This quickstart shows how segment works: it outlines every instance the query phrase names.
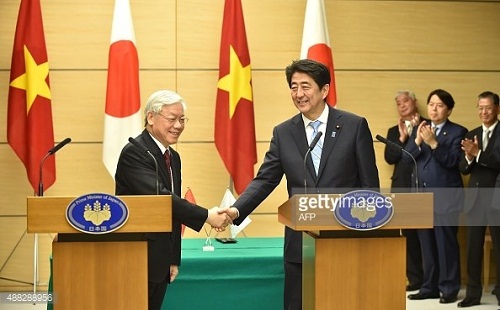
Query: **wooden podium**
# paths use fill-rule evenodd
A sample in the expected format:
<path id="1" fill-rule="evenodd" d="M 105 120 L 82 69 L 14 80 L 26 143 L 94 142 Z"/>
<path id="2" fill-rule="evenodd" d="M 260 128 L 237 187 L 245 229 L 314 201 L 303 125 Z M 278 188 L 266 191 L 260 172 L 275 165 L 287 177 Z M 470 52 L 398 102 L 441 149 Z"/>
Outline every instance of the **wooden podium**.
<path id="1" fill-rule="evenodd" d="M 400 233 L 400 229 L 420 229 L 433 227 L 433 193 L 391 193 L 383 195 L 392 197 L 394 213 L 390 222 L 375 230 L 365 231 L 351 230 L 339 224 L 330 209 L 314 209 L 315 218 L 298 216 L 299 198 L 306 196 L 319 196 L 315 194 L 295 195 L 279 207 L 278 216 L 281 223 L 296 231 L 303 231 L 303 278 L 302 289 L 303 309 L 347 309 L 351 310 L 366 309 L 387 309 L 404 310 L 406 306 L 406 240 Z M 327 194 L 331 198 L 339 197 L 339 194 Z"/>
<path id="2" fill-rule="evenodd" d="M 96 235 L 87 234 L 76 230 L 66 221 L 66 207 L 77 197 L 27 197 L 27 229 L 29 233 L 58 233 L 52 244 L 53 267 L 52 272 L 53 290 L 55 297 L 54 310 L 69 309 L 103 310 L 126 309 L 148 309 L 148 298 L 147 243 L 144 238 L 144 232 L 168 232 L 172 230 L 171 207 L 171 196 L 117 196 L 127 205 L 129 212 L 128 221 L 119 229 L 111 233 Z"/>

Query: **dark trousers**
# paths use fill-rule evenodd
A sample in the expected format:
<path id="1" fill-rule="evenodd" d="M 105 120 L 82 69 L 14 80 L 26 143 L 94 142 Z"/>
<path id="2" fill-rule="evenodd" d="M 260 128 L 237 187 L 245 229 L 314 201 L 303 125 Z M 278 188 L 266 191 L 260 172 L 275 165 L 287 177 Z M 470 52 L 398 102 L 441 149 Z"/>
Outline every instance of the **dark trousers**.
<path id="1" fill-rule="evenodd" d="M 457 236 L 458 226 L 436 226 L 432 229 L 423 229 L 418 231 L 418 235 L 420 239 L 422 249 L 423 267 L 424 274 L 422 287 L 419 292 L 427 294 L 439 294 L 440 291 L 443 295 L 452 296 L 457 295 L 460 289 L 460 259 L 459 246 Z"/>
<path id="2" fill-rule="evenodd" d="M 148 309 L 151 310 L 160 310 L 164 299 L 168 283 L 166 278 L 164 282 L 158 283 L 148 282 Z"/>
<path id="3" fill-rule="evenodd" d="M 466 296 L 473 298 L 481 298 L 483 288 L 481 278 L 483 263 L 483 250 L 486 230 L 486 226 L 469 226 L 467 230 L 467 283 Z M 495 253 L 495 261 L 498 267 L 500 263 L 499 255 L 500 251 L 495 249 L 500 246 L 500 226 L 490 226 L 490 232 Z M 496 276 L 497 280 L 497 284 L 495 286 L 495 293 L 499 290 L 500 268 L 497 268 Z M 490 275 L 483 275 L 486 277 Z"/>
<path id="4" fill-rule="evenodd" d="M 420 243 L 418 235 L 417 230 L 413 229 L 404 229 L 402 232 L 406 239 L 406 259 L 407 257 L 406 274 L 407 278 L 410 285 L 421 286 L 423 281 L 423 275 L 422 256 Z"/>
<path id="5" fill-rule="evenodd" d="M 302 263 L 295 263 L 284 261 L 284 276 L 285 280 L 284 287 L 284 310 L 302 310 Z"/>

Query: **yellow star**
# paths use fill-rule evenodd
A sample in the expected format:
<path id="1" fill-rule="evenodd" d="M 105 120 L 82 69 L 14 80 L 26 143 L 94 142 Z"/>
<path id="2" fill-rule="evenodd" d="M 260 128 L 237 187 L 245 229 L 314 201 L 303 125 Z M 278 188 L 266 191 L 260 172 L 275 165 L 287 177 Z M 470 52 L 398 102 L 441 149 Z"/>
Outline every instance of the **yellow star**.
<path id="1" fill-rule="evenodd" d="M 38 94 L 39 95 L 48 99 L 51 99 L 50 89 L 46 81 L 46 79 L 49 73 L 48 61 L 39 65 L 36 62 L 26 46 L 24 46 L 24 55 L 26 72 L 12 81 L 9 86 L 26 90 L 26 94 L 27 114 Z"/>
<path id="2" fill-rule="evenodd" d="M 241 98 L 243 98 L 252 101 L 251 72 L 250 64 L 245 67 L 243 67 L 233 47 L 230 45 L 230 73 L 219 80 L 218 85 L 219 89 L 229 92 L 229 106 L 230 117 L 231 119 Z"/>

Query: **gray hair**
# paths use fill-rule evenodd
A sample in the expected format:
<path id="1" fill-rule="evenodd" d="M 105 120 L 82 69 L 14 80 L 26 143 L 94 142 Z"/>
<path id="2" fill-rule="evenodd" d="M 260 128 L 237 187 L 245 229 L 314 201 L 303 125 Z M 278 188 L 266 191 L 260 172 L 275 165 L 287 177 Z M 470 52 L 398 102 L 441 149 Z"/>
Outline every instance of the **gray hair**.
<path id="1" fill-rule="evenodd" d="M 396 100 L 400 95 L 404 94 L 408 96 L 414 101 L 416 100 L 416 97 L 414 93 L 410 90 L 398 90 L 394 98 Z"/>
<path id="2" fill-rule="evenodd" d="M 168 90 L 158 90 L 151 95 L 148 99 L 146 105 L 144 109 L 145 125 L 146 127 L 147 123 L 147 116 L 149 112 L 160 113 L 164 105 L 170 105 L 179 103 L 182 105 L 184 112 L 187 110 L 187 105 L 183 98 L 175 92 Z"/>

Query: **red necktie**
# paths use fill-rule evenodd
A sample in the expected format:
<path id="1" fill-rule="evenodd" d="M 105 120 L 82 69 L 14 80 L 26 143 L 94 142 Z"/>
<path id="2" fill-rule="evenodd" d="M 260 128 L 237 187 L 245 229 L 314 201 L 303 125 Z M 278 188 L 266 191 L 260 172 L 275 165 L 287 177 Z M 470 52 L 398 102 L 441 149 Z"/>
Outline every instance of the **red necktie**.
<path id="1" fill-rule="evenodd" d="M 171 157 L 169 149 L 167 149 L 164 154 L 164 156 L 167 168 L 167 172 L 171 183 L 171 191 L 174 192 L 173 180 L 173 176 L 171 166 Z"/>

